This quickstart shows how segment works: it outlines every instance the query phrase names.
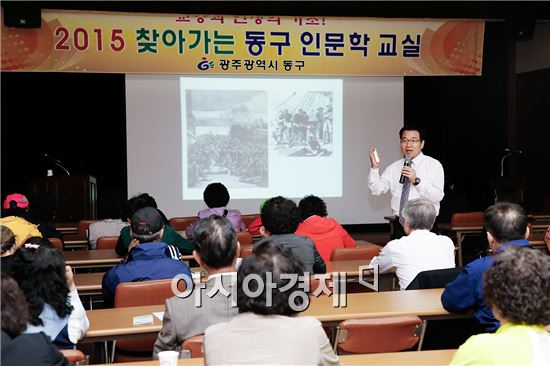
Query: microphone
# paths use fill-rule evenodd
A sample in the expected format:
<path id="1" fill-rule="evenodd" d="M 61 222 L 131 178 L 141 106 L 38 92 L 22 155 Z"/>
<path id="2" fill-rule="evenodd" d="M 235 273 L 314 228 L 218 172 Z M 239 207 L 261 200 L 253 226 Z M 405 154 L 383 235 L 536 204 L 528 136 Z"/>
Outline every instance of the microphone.
<path id="1" fill-rule="evenodd" d="M 59 160 L 52 156 L 46 153 L 44 153 L 44 157 L 45 157 L 55 162 L 56 163 L 62 164 L 61 163 Z"/>
<path id="2" fill-rule="evenodd" d="M 412 164 L 412 160 L 410 156 L 408 155 L 406 155 L 404 159 L 404 167 L 410 167 Z M 408 178 L 401 174 L 399 181 L 399 183 L 404 184 L 405 182 Z"/>
<path id="3" fill-rule="evenodd" d="M 68 170 L 64 167 L 60 160 L 57 159 L 51 155 L 44 153 L 44 157 L 51 160 L 53 163 L 65 171 L 68 176 L 70 176 L 70 174 Z"/>
<path id="4" fill-rule="evenodd" d="M 515 154 L 520 155 L 522 154 L 522 150 L 513 150 L 509 148 L 506 148 L 504 149 L 506 153 L 502 158 L 501 161 L 501 169 L 500 176 L 503 177 L 504 177 L 504 161 L 510 156 L 511 156 Z"/>

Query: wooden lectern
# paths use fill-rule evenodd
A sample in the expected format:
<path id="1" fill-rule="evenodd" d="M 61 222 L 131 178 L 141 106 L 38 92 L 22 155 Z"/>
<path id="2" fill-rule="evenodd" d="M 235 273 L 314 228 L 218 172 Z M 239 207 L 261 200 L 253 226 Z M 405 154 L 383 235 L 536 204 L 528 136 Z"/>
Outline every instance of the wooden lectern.
<path id="1" fill-rule="evenodd" d="M 31 193 L 45 192 L 49 193 L 53 198 L 57 208 L 56 215 L 56 222 L 77 222 L 85 219 L 92 220 L 97 218 L 97 187 L 96 178 L 90 175 L 79 175 L 75 176 L 52 176 L 37 179 L 31 182 Z"/>

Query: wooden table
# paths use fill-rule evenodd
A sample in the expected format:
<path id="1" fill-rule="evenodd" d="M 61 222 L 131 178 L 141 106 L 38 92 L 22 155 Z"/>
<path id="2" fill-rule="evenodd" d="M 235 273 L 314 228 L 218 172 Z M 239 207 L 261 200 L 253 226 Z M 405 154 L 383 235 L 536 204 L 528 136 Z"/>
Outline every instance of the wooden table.
<path id="1" fill-rule="evenodd" d="M 85 296 L 98 295 L 102 293 L 102 280 L 105 273 L 99 272 L 94 273 L 78 273 L 74 275 L 74 281 L 80 296 Z M 356 280 L 359 276 L 359 266 L 368 266 L 371 261 L 357 260 L 351 260 L 347 261 L 327 262 L 327 273 L 338 272 L 345 272 L 348 280 L 356 282 Z M 191 272 L 203 272 L 203 267 L 191 267 Z M 368 270 L 364 270 L 364 276 L 370 279 L 374 276 Z M 388 275 L 390 276 L 394 276 L 394 271 Z"/>
<path id="2" fill-rule="evenodd" d="M 355 240 L 356 246 L 357 247 L 377 247 L 381 250 L 383 247 L 383 246 L 363 240 Z"/>
<path id="3" fill-rule="evenodd" d="M 345 355 L 339 357 L 344 365 L 420 365 L 424 366 L 429 365 L 448 365 L 456 351 L 457 350 L 441 350 L 421 351 L 399 352 L 355 355 Z"/>
<path id="4" fill-rule="evenodd" d="M 103 249 L 101 250 L 92 250 L 70 251 L 63 252 L 66 264 L 74 268 L 92 268 L 111 267 L 116 264 L 120 263 L 121 259 L 116 253 L 114 249 Z"/>
<path id="5" fill-rule="evenodd" d="M 367 318 L 387 316 L 412 315 L 417 315 L 425 319 L 452 318 L 463 316 L 448 313 L 442 306 L 440 299 L 443 289 L 430 289 L 428 290 L 419 290 L 380 292 L 347 294 L 347 307 L 333 307 L 333 297 L 324 296 L 312 297 L 309 306 L 300 316 L 314 316 L 327 325 L 332 325 L 346 319 L 357 318 Z M 154 317 L 154 325 L 133 326 L 133 316 L 144 315 L 164 311 L 164 305 L 92 310 L 86 312 L 90 323 L 90 327 L 83 342 L 96 342 L 124 338 L 128 338 L 157 333 L 161 330 L 161 321 Z"/>
<path id="6" fill-rule="evenodd" d="M 420 365 L 424 366 L 429 365 L 440 366 L 449 364 L 456 350 L 432 350 L 430 351 L 417 351 L 369 354 L 351 355 L 345 355 L 339 356 L 343 365 Z M 182 359 L 178 360 L 178 364 L 183 366 L 187 365 L 191 366 L 204 365 L 204 358 L 194 358 L 192 359 Z M 146 361 L 126 363 L 117 363 L 117 365 L 124 366 L 158 366 L 160 361 Z"/>
<path id="7" fill-rule="evenodd" d="M 456 227 L 452 227 L 450 223 L 443 223 L 439 224 L 439 228 L 446 231 L 453 232 L 456 234 L 457 242 L 457 247 L 458 251 L 457 255 L 458 259 L 458 265 L 459 267 L 463 266 L 462 251 L 462 246 L 465 236 L 472 234 L 481 234 L 483 230 L 483 226 Z M 531 223 L 530 222 L 532 233 L 545 232 L 550 225 L 550 221 L 536 221 Z M 536 242 L 533 243 L 537 244 Z"/>
<path id="8" fill-rule="evenodd" d="M 102 293 L 102 280 L 105 273 L 95 272 L 97 273 L 82 273 L 74 274 L 74 281 L 79 295 L 96 295 Z"/>

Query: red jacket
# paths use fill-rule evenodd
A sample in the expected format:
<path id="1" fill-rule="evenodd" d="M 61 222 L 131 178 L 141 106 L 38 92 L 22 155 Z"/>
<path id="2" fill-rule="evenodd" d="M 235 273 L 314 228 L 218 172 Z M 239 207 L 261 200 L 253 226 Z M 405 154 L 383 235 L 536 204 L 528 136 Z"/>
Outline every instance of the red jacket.
<path id="1" fill-rule="evenodd" d="M 248 226 L 248 232 L 252 235 L 256 235 L 260 234 L 260 228 L 263 226 L 260 215 L 259 217 L 258 215 Z"/>
<path id="2" fill-rule="evenodd" d="M 356 247 L 355 241 L 337 221 L 331 218 L 326 218 L 315 215 L 311 216 L 299 225 L 295 233 L 297 235 L 306 236 L 313 241 L 320 255 L 326 262 L 330 261 L 330 257 L 333 249 L 337 248 L 352 247 Z"/>

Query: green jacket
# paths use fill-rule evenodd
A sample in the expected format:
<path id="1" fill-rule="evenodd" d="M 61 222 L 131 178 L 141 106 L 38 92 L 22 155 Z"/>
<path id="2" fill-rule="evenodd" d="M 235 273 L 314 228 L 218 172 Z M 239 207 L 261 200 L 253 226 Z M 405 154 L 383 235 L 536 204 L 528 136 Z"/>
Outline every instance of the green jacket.
<path id="1" fill-rule="evenodd" d="M 180 253 L 183 255 L 187 255 L 192 254 L 194 247 L 192 242 L 183 238 L 182 236 L 178 234 L 172 226 L 167 223 L 164 228 L 164 232 L 161 241 L 165 243 L 173 246 L 179 249 Z M 116 253 L 120 256 L 126 256 L 128 253 L 128 249 L 129 245 L 132 240 L 131 233 L 131 227 L 127 226 L 122 229 L 119 236 L 115 249 Z"/>

